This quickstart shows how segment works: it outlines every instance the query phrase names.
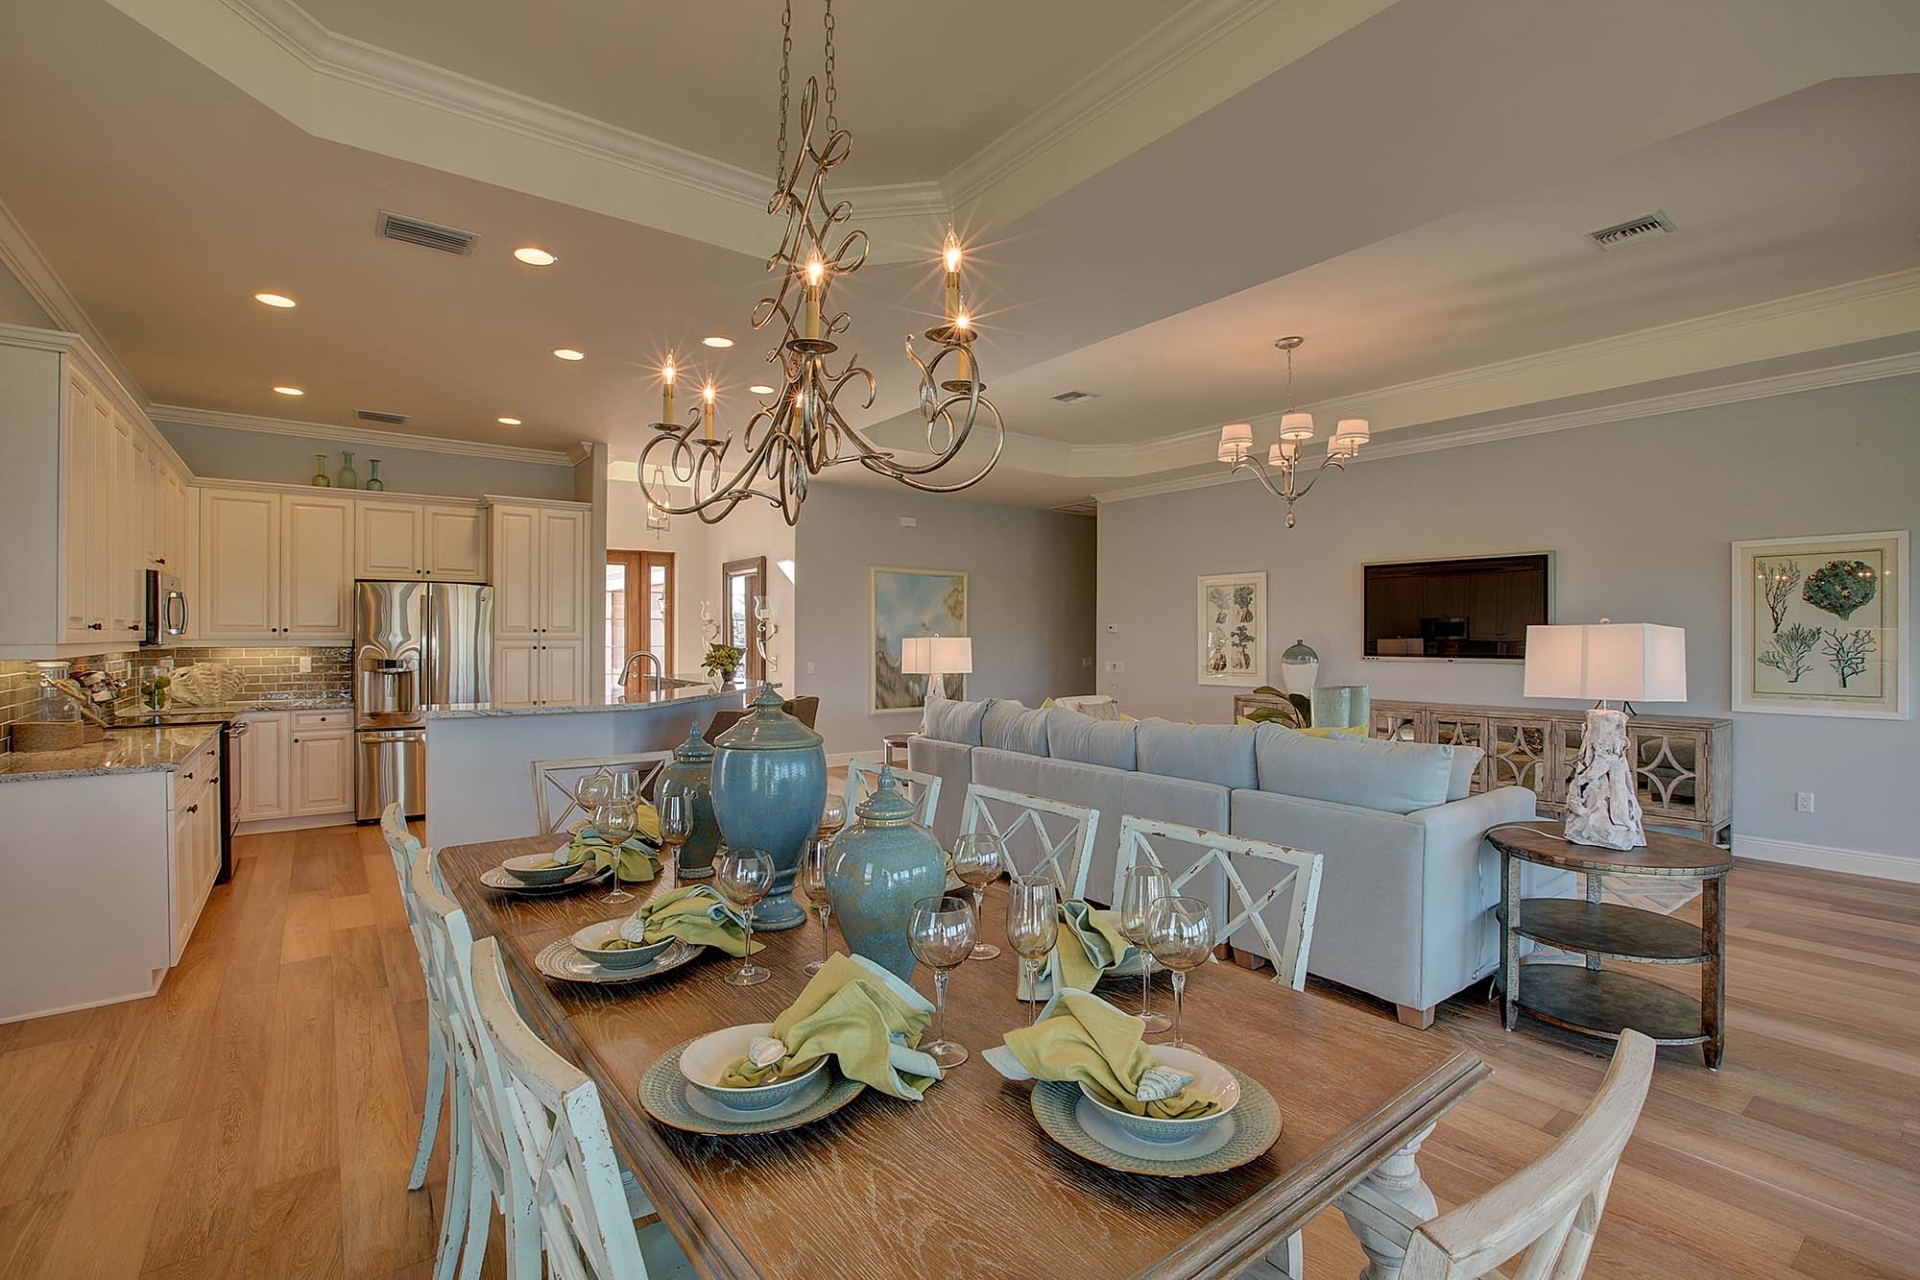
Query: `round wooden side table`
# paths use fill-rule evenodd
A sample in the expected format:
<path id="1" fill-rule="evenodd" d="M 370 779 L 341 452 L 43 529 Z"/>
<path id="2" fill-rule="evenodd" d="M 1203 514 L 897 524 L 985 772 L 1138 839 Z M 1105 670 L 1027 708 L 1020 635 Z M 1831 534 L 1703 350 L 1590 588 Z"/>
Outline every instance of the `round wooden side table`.
<path id="1" fill-rule="evenodd" d="M 1521 1011 L 1544 1022 L 1589 1035 L 1617 1039 L 1624 1028 L 1636 1029 L 1662 1044 L 1702 1044 L 1706 1067 L 1718 1070 L 1724 1046 L 1725 884 L 1732 865 L 1732 853 L 1706 841 L 1649 830 L 1645 848 L 1619 851 L 1568 842 L 1558 822 L 1538 820 L 1493 828 L 1486 837 L 1501 854 L 1501 978 L 1504 1027 L 1513 1030 Z M 1602 901 L 1602 876 L 1621 875 L 1700 881 L 1702 896 L 1701 924 L 1697 926 L 1653 911 Z M 1585 876 L 1585 899 L 1520 897 L 1519 862 L 1568 870 Z M 1701 966 L 1701 990 L 1697 1004 L 1683 993 L 1620 968 L 1602 968 L 1603 959 L 1646 964 Z M 1519 963 L 1521 938 L 1585 955 L 1585 966 Z"/>

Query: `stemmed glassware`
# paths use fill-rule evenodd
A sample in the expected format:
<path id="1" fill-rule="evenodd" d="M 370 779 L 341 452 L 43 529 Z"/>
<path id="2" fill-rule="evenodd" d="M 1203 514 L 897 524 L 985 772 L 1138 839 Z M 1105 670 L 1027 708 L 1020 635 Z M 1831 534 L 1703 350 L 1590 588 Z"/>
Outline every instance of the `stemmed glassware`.
<path id="1" fill-rule="evenodd" d="M 1163 1032 L 1173 1024 L 1166 1015 L 1151 1011 L 1150 1000 L 1151 956 L 1148 925 L 1151 905 L 1157 900 L 1173 896 L 1172 880 L 1161 868 L 1141 863 L 1127 871 L 1123 883 L 1118 915 L 1121 931 L 1141 952 L 1142 1006 L 1138 1015 L 1147 1033 Z"/>
<path id="2" fill-rule="evenodd" d="M 619 904 L 634 900 L 634 895 L 625 889 L 620 880 L 620 863 L 625 844 L 637 830 L 637 809 L 632 799 L 615 795 L 601 806 L 601 818 L 596 824 L 597 836 L 611 846 L 613 876 L 612 883 L 613 887 L 604 900 L 610 904 Z"/>
<path id="3" fill-rule="evenodd" d="M 603 817 L 602 810 L 612 794 L 612 779 L 610 773 L 600 770 L 579 779 L 575 785 L 574 798 L 583 810 L 587 821 L 597 834 L 598 824 Z"/>
<path id="4" fill-rule="evenodd" d="M 1022 979 L 1028 984 L 1030 1025 L 1036 1021 L 1039 1005 L 1037 988 L 1040 967 L 1054 947 L 1058 935 L 1060 902 L 1058 887 L 1049 875 L 1017 877 L 1012 881 L 1007 906 L 1007 930 L 1010 946 L 1020 958 Z"/>
<path id="5" fill-rule="evenodd" d="M 946 1038 L 946 998 L 950 971 L 968 959 L 976 933 L 975 915 L 967 899 L 954 895 L 941 895 L 918 900 L 909 921 L 909 943 L 918 960 L 935 970 L 936 1038 L 919 1046 L 944 1070 L 965 1062 L 969 1056 L 967 1048 Z"/>
<path id="6" fill-rule="evenodd" d="M 754 908 L 769 892 L 775 876 L 775 867 L 770 855 L 760 850 L 727 848 L 716 860 L 715 887 L 728 901 L 741 910 L 745 923 L 746 946 L 740 969 L 727 975 L 725 980 L 729 985 L 750 986 L 763 983 L 771 977 L 770 970 L 752 961 L 752 943 Z"/>
<path id="7" fill-rule="evenodd" d="M 658 797 L 658 807 L 661 829 L 661 843 L 666 852 L 666 861 L 672 869 L 674 886 L 680 885 L 680 850 L 690 840 L 696 825 L 696 810 L 693 793 L 683 790 L 674 790 Z"/>
<path id="8" fill-rule="evenodd" d="M 797 873 L 796 887 L 800 895 L 815 908 L 821 924 L 822 941 L 821 958 L 804 965 L 804 972 L 810 975 L 816 974 L 826 965 L 831 950 L 830 927 L 831 906 L 827 888 L 827 870 L 833 857 L 831 840 L 816 839 L 807 845 Z"/>
<path id="9" fill-rule="evenodd" d="M 1213 924 L 1210 906 L 1203 900 L 1182 895 L 1159 898 L 1149 908 L 1147 928 L 1148 944 L 1155 959 L 1172 971 L 1175 1006 L 1171 1047 L 1194 1050 L 1194 1046 L 1184 1040 L 1182 1028 L 1184 987 L 1187 973 L 1205 963 L 1210 957 L 1213 945 Z"/>
<path id="10" fill-rule="evenodd" d="M 1003 843 L 990 833 L 965 833 L 957 838 L 951 854 L 952 872 L 970 891 L 974 908 L 977 933 L 986 887 L 998 878 L 1005 866 L 1005 857 Z M 996 945 L 976 940 L 969 958 L 975 960 L 988 960 L 1000 955 L 1002 951 Z"/>

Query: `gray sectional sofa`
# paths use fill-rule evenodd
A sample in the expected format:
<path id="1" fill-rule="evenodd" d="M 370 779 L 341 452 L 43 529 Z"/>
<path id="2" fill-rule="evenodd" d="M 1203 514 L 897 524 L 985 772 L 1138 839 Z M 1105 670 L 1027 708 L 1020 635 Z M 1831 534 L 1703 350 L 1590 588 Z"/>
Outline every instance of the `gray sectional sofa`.
<path id="1" fill-rule="evenodd" d="M 1430 1024 L 1433 1006 L 1497 968 L 1499 863 L 1482 833 L 1494 825 L 1534 818 L 1534 794 L 1516 786 L 1469 795 L 1479 749 L 1304 735 L 1280 726 L 1186 725 L 1160 720 L 1102 721 L 1063 709 L 1031 709 L 1010 701 L 936 701 L 909 746 L 910 767 L 945 780 L 934 833 L 948 846 L 958 831 L 965 788 L 975 782 L 1090 807 L 1101 812 L 1086 896 L 1099 902 L 1112 899 L 1120 817 L 1131 814 L 1284 844 L 1324 854 L 1322 885 L 1309 956 L 1311 973 L 1395 1003 L 1403 1022 Z M 1572 876 L 1530 866 L 1522 890 L 1530 897 L 1571 892 Z M 1232 938 L 1236 948 L 1261 950 L 1253 930 Z M 1225 886 L 1208 890 L 1225 907 Z"/>

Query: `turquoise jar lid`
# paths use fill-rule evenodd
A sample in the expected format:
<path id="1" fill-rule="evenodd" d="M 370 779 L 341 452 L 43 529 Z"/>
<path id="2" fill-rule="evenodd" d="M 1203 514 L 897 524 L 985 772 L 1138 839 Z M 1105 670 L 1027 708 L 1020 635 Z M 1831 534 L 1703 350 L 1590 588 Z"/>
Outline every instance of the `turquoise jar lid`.
<path id="1" fill-rule="evenodd" d="M 710 762 L 714 755 L 713 747 L 704 739 L 701 726 L 697 722 L 692 726 L 688 739 L 675 749 L 673 754 L 676 762 L 701 763 Z"/>
<path id="2" fill-rule="evenodd" d="M 763 687 L 747 715 L 717 739 L 715 745 L 728 750 L 781 751 L 802 750 L 821 746 L 824 740 L 822 736 L 782 709 L 783 698 L 769 683 Z"/>
<path id="3" fill-rule="evenodd" d="M 899 827 L 915 822 L 919 808 L 898 789 L 896 777 L 889 766 L 883 766 L 872 793 L 856 805 L 856 814 L 862 825 L 868 827 Z"/>

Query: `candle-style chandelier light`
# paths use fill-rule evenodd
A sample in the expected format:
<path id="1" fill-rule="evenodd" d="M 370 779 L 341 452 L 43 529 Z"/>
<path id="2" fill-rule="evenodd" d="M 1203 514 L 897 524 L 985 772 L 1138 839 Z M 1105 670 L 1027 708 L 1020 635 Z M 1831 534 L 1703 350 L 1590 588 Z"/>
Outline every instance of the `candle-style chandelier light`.
<path id="1" fill-rule="evenodd" d="M 1223 426 L 1216 458 L 1229 464 L 1231 473 L 1248 469 L 1268 492 L 1286 503 L 1285 524 L 1290 529 L 1296 524 L 1294 503 L 1308 492 L 1328 466 L 1344 471 L 1346 462 L 1356 459 L 1362 446 L 1370 440 L 1370 425 L 1366 419 L 1350 418 L 1339 420 L 1324 457 L 1303 484 L 1298 483 L 1302 446 L 1315 435 L 1312 414 L 1293 409 L 1293 354 L 1305 341 L 1301 336 L 1289 336 L 1276 339 L 1273 345 L 1287 354 L 1286 406 L 1282 413 L 1278 443 L 1272 445 L 1264 464 L 1253 456 L 1252 427 L 1244 422 Z M 1277 472 L 1280 480 L 1276 485 L 1271 473 Z"/>
<path id="2" fill-rule="evenodd" d="M 715 524 L 748 498 L 760 498 L 778 507 L 789 525 L 795 524 L 811 478 L 827 468 L 852 462 L 923 492 L 955 492 L 972 486 L 993 469 L 1005 442 L 1000 411 L 982 394 L 985 385 L 970 347 L 976 335 L 961 290 L 962 247 L 950 229 L 943 248 L 944 322 L 924 333 L 935 348 L 923 361 L 909 333 L 905 351 L 920 375 L 919 409 L 926 425 L 926 455 L 905 459 L 876 444 L 846 420 L 838 399 L 849 386 L 865 388 L 861 409 L 872 408 L 876 379 L 852 354 L 837 371 L 828 365 L 852 319 L 846 312 L 831 313 L 827 298 L 836 279 L 860 269 L 868 252 L 866 232 L 848 228 L 830 253 L 827 244 L 853 216 L 850 202 L 830 203 L 825 194 L 829 173 L 848 158 L 851 137 L 836 121 L 832 0 L 825 4 L 825 141 L 815 145 L 814 126 L 821 94 L 819 80 L 809 77 L 801 97 L 797 153 L 788 165 L 788 88 L 792 45 L 790 0 L 783 14 L 779 156 L 769 214 L 787 218 L 783 240 L 766 265 L 778 278 L 777 291 L 760 299 L 751 316 L 753 329 L 773 329 L 782 339 L 766 356 L 784 380 L 771 401 L 762 400 L 738 438 L 716 431 L 716 388 L 709 381 L 687 424 L 676 422 L 674 403 L 675 368 L 671 354 L 662 371 L 662 418 L 639 460 L 646 499 L 667 513 L 693 515 Z M 928 479 L 956 458 L 978 424 L 992 432 L 991 453 L 974 473 L 949 483 Z M 676 505 L 668 485 L 689 489 L 685 504 Z"/>

